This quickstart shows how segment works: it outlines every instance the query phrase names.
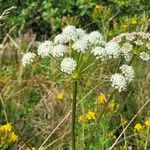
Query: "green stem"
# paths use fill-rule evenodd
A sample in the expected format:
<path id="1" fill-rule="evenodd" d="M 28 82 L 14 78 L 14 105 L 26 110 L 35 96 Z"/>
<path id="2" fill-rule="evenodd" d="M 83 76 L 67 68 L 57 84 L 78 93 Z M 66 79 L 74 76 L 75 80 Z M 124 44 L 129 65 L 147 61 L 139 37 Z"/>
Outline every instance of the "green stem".
<path id="1" fill-rule="evenodd" d="M 75 124 L 76 118 L 75 120 L 76 112 L 76 105 L 77 91 L 77 80 L 75 80 L 73 84 L 73 95 L 72 110 L 72 150 L 76 150 L 76 143 L 75 128 Z"/>

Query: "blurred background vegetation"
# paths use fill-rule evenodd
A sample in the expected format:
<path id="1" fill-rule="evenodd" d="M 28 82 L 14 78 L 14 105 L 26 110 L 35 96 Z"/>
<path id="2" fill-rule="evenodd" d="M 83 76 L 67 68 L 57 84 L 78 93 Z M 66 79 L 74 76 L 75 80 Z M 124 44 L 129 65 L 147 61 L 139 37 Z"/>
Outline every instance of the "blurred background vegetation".
<path id="1" fill-rule="evenodd" d="M 14 37 L 16 37 L 21 34 L 31 31 L 37 35 L 35 39 L 39 39 L 49 37 L 54 33 L 55 33 L 61 29 L 61 27 L 67 24 L 73 24 L 77 26 L 88 27 L 89 30 L 98 29 L 104 32 L 111 34 L 112 28 L 119 31 L 114 32 L 117 34 L 125 30 L 130 31 L 135 30 L 135 26 L 141 27 L 141 23 L 143 25 L 148 18 L 150 9 L 149 0 L 56 0 L 58 1 L 52 0 L 25 0 L 27 1 L 15 0 L 0 0 L 0 14 L 6 9 L 12 6 L 16 6 L 16 9 L 11 13 L 7 19 L 1 20 L 0 24 L 1 28 L 0 33 L 0 40 L 2 40 L 5 35 L 6 30 L 8 32 L 13 26 L 14 28 L 12 33 Z M 131 24 L 133 26 L 128 26 Z"/>

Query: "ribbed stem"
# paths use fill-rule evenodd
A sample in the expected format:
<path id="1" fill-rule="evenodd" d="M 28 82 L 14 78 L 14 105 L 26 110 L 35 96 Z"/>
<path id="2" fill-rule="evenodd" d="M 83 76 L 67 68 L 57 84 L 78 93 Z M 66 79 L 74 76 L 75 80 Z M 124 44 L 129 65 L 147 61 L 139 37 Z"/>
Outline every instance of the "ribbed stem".
<path id="1" fill-rule="evenodd" d="M 75 80 L 73 84 L 73 95 L 72 110 L 72 150 L 76 150 L 76 138 L 75 131 L 76 117 L 76 106 L 77 92 L 77 80 Z"/>

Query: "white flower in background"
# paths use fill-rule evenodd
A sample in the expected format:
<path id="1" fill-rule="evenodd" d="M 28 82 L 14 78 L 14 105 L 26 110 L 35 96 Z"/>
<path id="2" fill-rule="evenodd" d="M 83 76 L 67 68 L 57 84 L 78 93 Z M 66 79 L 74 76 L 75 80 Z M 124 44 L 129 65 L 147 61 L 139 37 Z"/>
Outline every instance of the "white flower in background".
<path id="1" fill-rule="evenodd" d="M 88 45 L 87 41 L 81 39 L 81 40 L 76 41 L 73 45 L 72 48 L 78 52 L 86 53 L 85 52 L 85 51 L 88 47 Z"/>
<path id="2" fill-rule="evenodd" d="M 37 54 L 43 58 L 49 56 L 50 55 L 50 51 L 51 51 L 53 47 L 53 43 L 50 41 L 47 41 L 43 42 L 43 43 L 39 45 L 37 52 Z"/>
<path id="3" fill-rule="evenodd" d="M 150 43 L 147 43 L 146 46 L 150 51 Z"/>
<path id="4" fill-rule="evenodd" d="M 67 41 L 67 42 L 72 41 L 76 41 L 78 37 L 76 29 L 74 26 L 69 25 L 67 26 L 63 29 L 62 33 L 65 37 Z"/>
<path id="5" fill-rule="evenodd" d="M 60 65 L 61 67 L 61 71 L 66 73 L 71 74 L 75 69 L 77 65 L 77 62 L 73 59 L 69 57 L 68 58 L 64 58 Z"/>
<path id="6" fill-rule="evenodd" d="M 115 37 L 111 40 L 111 42 L 115 42 L 120 43 L 122 39 L 122 36 L 120 35 Z"/>
<path id="7" fill-rule="evenodd" d="M 63 57 L 64 53 L 67 52 L 67 47 L 63 45 L 59 44 L 59 45 L 54 46 L 52 50 L 51 49 L 50 54 L 54 57 Z"/>
<path id="8" fill-rule="evenodd" d="M 143 37 L 141 38 L 148 39 L 150 37 L 150 33 L 140 32 L 137 34 Z"/>
<path id="9" fill-rule="evenodd" d="M 125 36 L 127 40 L 132 41 L 136 38 L 135 37 L 132 33 L 126 33 Z"/>
<path id="10" fill-rule="evenodd" d="M 97 47 L 95 47 L 94 50 L 93 48 L 91 53 L 95 56 L 97 57 L 95 58 L 102 58 L 102 59 L 106 57 L 107 55 L 105 48 L 104 48 L 100 46 Z"/>
<path id="11" fill-rule="evenodd" d="M 145 61 L 146 61 L 150 60 L 150 56 L 145 52 L 141 52 L 140 54 L 140 58 Z"/>
<path id="12" fill-rule="evenodd" d="M 144 44 L 141 40 L 137 39 L 138 40 L 134 41 L 135 44 L 139 46 L 143 45 Z"/>
<path id="13" fill-rule="evenodd" d="M 103 36 L 101 35 L 102 34 L 97 31 L 94 31 L 92 32 L 88 35 L 87 36 L 88 42 L 92 45 L 96 46 L 97 45 L 104 45 L 105 43 L 103 39 Z"/>
<path id="14" fill-rule="evenodd" d="M 22 58 L 22 65 L 25 66 L 31 63 L 32 61 L 33 63 L 33 61 L 36 57 L 37 55 L 33 53 L 29 52 L 28 52 L 24 54 Z"/>
<path id="15" fill-rule="evenodd" d="M 115 42 L 109 42 L 107 43 L 106 43 L 105 47 L 108 58 L 117 58 L 120 54 L 121 50 L 119 44 Z"/>
<path id="16" fill-rule="evenodd" d="M 131 52 L 131 51 L 133 47 L 130 43 L 124 43 L 121 48 L 122 52 L 125 53 Z"/>
<path id="17" fill-rule="evenodd" d="M 122 74 L 125 78 L 128 83 L 129 83 L 133 80 L 134 76 L 134 71 L 132 66 L 130 66 L 123 64 L 125 65 L 122 65 L 119 69 L 121 70 Z"/>
<path id="18" fill-rule="evenodd" d="M 59 34 L 55 36 L 54 39 L 54 44 L 66 44 L 67 42 L 67 40 L 64 34 Z"/>
<path id="19" fill-rule="evenodd" d="M 110 85 L 116 89 L 118 89 L 119 93 L 120 92 L 126 89 L 126 85 L 127 83 L 125 77 L 123 75 L 116 73 L 112 75 L 110 79 L 110 80 L 112 83 L 112 85 Z"/>

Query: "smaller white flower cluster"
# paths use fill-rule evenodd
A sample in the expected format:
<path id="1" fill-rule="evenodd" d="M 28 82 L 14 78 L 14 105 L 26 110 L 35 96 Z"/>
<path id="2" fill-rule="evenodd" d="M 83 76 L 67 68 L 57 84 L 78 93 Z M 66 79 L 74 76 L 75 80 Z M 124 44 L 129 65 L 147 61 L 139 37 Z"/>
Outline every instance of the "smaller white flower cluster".
<path id="1" fill-rule="evenodd" d="M 128 83 L 129 83 L 133 80 L 134 76 L 134 71 L 132 67 L 133 66 L 123 65 L 119 68 L 121 71 L 121 73 L 116 73 L 111 76 L 110 80 L 112 83 L 112 87 L 115 87 L 113 88 L 118 89 L 119 93 L 120 92 L 126 89 Z"/>
<path id="2" fill-rule="evenodd" d="M 128 83 L 129 83 L 133 80 L 134 76 L 134 71 L 132 66 L 130 66 L 123 64 L 125 65 L 122 65 L 119 69 L 121 70 L 122 74 L 125 78 Z"/>
<path id="3" fill-rule="evenodd" d="M 92 52 L 94 55 L 95 56 L 98 58 L 102 58 L 102 59 L 107 57 L 110 58 L 118 58 L 119 54 L 120 56 L 121 50 L 119 44 L 115 42 L 111 42 L 111 41 L 107 43 L 106 42 L 105 47 L 100 47 L 102 46 L 96 47 L 93 49 L 92 48 Z"/>
<path id="4" fill-rule="evenodd" d="M 64 58 L 63 61 L 62 60 L 60 67 L 61 65 L 61 71 L 67 73 L 67 74 L 71 74 L 75 69 L 77 65 L 77 62 L 73 59 L 69 57 L 68 58 Z"/>
<path id="5" fill-rule="evenodd" d="M 150 60 L 150 55 L 149 54 L 145 52 L 141 52 L 140 54 L 140 58 L 145 61 L 146 61 Z"/>
<path id="6" fill-rule="evenodd" d="M 22 58 L 22 65 L 25 66 L 31 63 L 32 61 L 33 63 L 34 58 L 35 60 L 36 54 L 29 52 L 27 53 L 25 53 Z"/>
<path id="7" fill-rule="evenodd" d="M 131 59 L 131 52 L 133 48 L 133 47 L 129 42 L 128 44 L 127 42 L 123 44 L 121 48 L 121 51 L 126 61 L 130 61 Z"/>
<path id="8" fill-rule="evenodd" d="M 54 40 L 54 44 L 65 44 L 71 41 L 75 42 L 76 41 L 86 35 L 85 31 L 83 29 L 79 28 L 75 28 L 74 26 L 69 25 L 67 26 L 63 29 L 61 34 L 59 34 L 56 36 L 55 36 Z"/>
<path id="9" fill-rule="evenodd" d="M 39 45 L 37 52 L 37 54 L 43 58 L 49 56 L 53 48 L 53 43 L 50 41 L 47 41 L 43 42 L 43 43 Z"/>
<path id="10" fill-rule="evenodd" d="M 63 45 L 59 44 L 55 46 L 54 46 L 52 50 L 51 49 L 50 54 L 54 57 L 63 57 L 65 52 L 67 52 L 67 47 Z"/>
<path id="11" fill-rule="evenodd" d="M 116 73 L 112 75 L 110 79 L 110 80 L 112 83 L 112 88 L 113 86 L 116 90 L 117 88 L 119 92 L 120 92 L 126 89 L 126 81 L 124 76 L 118 73 Z"/>

